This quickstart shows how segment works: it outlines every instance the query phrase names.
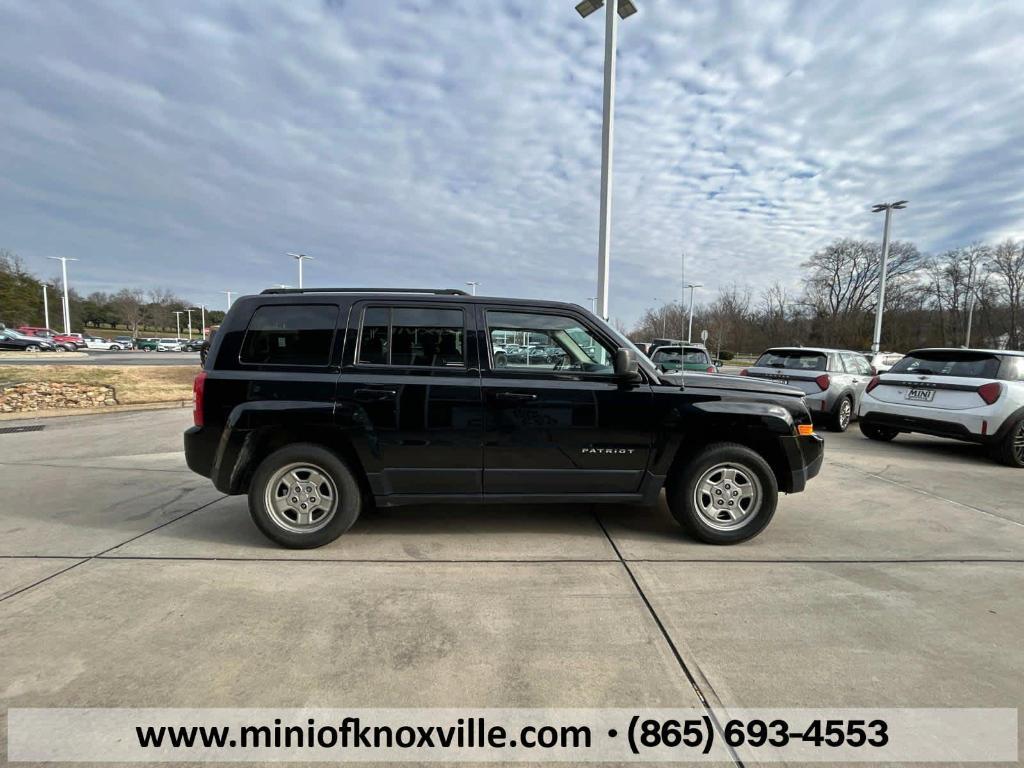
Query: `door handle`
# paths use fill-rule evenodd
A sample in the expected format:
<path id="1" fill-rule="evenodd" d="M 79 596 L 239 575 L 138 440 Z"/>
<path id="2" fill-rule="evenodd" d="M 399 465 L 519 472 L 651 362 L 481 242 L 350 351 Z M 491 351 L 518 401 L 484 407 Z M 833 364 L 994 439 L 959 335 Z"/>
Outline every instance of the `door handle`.
<path id="1" fill-rule="evenodd" d="M 368 389 L 356 389 L 354 392 L 355 399 L 362 402 L 370 402 L 381 401 L 391 399 L 397 396 L 396 390 Z"/>
<path id="2" fill-rule="evenodd" d="M 530 393 L 508 392 L 499 392 L 495 394 L 495 400 L 510 402 L 522 402 L 537 400 L 537 395 Z"/>

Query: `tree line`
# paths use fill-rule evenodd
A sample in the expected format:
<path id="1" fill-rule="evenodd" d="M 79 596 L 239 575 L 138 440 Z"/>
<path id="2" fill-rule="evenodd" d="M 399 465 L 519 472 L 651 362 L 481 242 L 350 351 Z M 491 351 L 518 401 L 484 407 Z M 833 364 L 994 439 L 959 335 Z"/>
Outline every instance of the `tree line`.
<path id="1" fill-rule="evenodd" d="M 994 245 L 977 243 L 931 256 L 921 253 L 913 243 L 898 241 L 890 244 L 881 344 L 883 351 L 902 351 L 925 346 L 963 346 L 966 342 L 968 323 L 971 327 L 971 347 L 1020 349 L 1024 340 L 1024 241 L 1007 240 Z M 701 328 L 709 331 L 708 347 L 712 351 L 755 353 L 774 345 L 826 346 L 863 350 L 870 349 L 879 290 L 881 247 L 877 242 L 842 238 L 816 252 L 802 264 L 804 277 L 800 291 L 791 291 L 777 282 L 755 295 L 750 287 L 738 282 L 720 292 L 712 302 L 694 307 L 693 339 L 698 341 Z M 660 337 L 684 338 L 689 308 L 678 302 L 648 309 L 630 333 L 632 340 L 645 341 Z"/>
<path id="2" fill-rule="evenodd" d="M 73 287 L 69 292 L 69 306 L 72 332 L 80 332 L 84 327 L 115 330 L 124 329 L 134 336 L 144 330 L 166 332 L 177 331 L 175 311 L 197 306 L 166 289 L 153 289 L 146 291 L 139 288 L 125 288 L 113 293 L 94 292 L 82 297 Z M 19 257 L 9 250 L 0 250 L 0 322 L 9 327 L 17 327 L 22 325 L 43 326 L 44 320 L 43 281 L 28 271 Z M 63 317 L 61 303 L 60 280 L 52 280 L 47 283 L 49 287 L 49 311 L 51 327 L 63 331 Z M 218 324 L 224 319 L 224 311 L 206 309 L 206 325 Z M 193 329 L 201 332 L 199 312 L 193 312 Z M 182 316 L 182 331 L 187 327 L 186 317 Z"/>

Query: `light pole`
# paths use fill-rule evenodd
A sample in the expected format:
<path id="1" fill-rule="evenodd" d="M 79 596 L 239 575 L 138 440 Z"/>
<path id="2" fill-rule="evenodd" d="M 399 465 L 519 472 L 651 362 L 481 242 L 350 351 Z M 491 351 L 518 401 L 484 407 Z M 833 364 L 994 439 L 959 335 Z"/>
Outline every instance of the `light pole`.
<path id="1" fill-rule="evenodd" d="M 63 292 L 62 303 L 65 335 L 70 334 L 70 315 L 68 293 L 67 261 L 78 261 L 78 258 L 62 257 L 64 256 L 56 257 L 52 256 L 48 259 L 61 261 L 62 265 L 62 276 Z"/>
<path id="2" fill-rule="evenodd" d="M 192 339 L 192 330 L 191 311 L 198 311 L 198 307 L 193 307 L 191 308 L 187 308 L 184 310 L 187 314 L 188 322 L 188 337 L 191 342 Z"/>
<path id="3" fill-rule="evenodd" d="M 44 327 L 49 328 L 49 322 L 48 301 L 47 290 L 48 286 L 45 282 L 42 283 L 42 287 L 44 310 Z"/>
<path id="4" fill-rule="evenodd" d="M 464 284 L 471 288 L 471 295 L 475 296 L 476 294 L 477 287 L 480 283 L 477 281 L 468 281 Z"/>
<path id="5" fill-rule="evenodd" d="M 591 303 L 592 309 L 592 314 L 596 314 L 596 305 L 597 297 L 588 297 L 588 299 Z"/>
<path id="6" fill-rule="evenodd" d="M 219 292 L 227 295 L 227 310 L 230 310 L 231 302 L 231 298 L 234 292 L 229 290 L 223 290 Z"/>
<path id="7" fill-rule="evenodd" d="M 690 289 L 690 296 L 689 319 L 687 335 L 687 344 L 691 343 L 694 305 L 694 288 L 703 287 L 703 284 L 687 284 L 686 287 Z"/>
<path id="8" fill-rule="evenodd" d="M 198 308 L 201 312 L 201 335 L 205 338 L 205 304 L 200 304 Z"/>
<path id="9" fill-rule="evenodd" d="M 889 245 L 891 214 L 892 210 L 902 210 L 909 201 L 901 200 L 893 203 L 876 204 L 871 208 L 872 212 L 878 212 L 885 211 L 879 293 L 879 297 L 877 306 L 872 346 L 872 352 L 876 353 L 880 351 L 880 338 L 884 309 L 887 274 L 887 264 Z"/>
<path id="10" fill-rule="evenodd" d="M 302 254 L 288 252 L 286 255 L 296 259 L 298 263 L 298 285 L 299 289 L 303 289 L 303 260 L 313 260 L 313 257 Z"/>
<path id="11" fill-rule="evenodd" d="M 184 311 L 173 311 L 176 316 L 176 340 L 180 341 L 180 315 L 184 313 Z"/>
<path id="12" fill-rule="evenodd" d="M 598 268 L 598 298 L 600 305 L 600 316 L 606 320 L 609 314 L 608 305 L 612 178 L 612 164 L 615 75 L 618 17 L 625 19 L 637 12 L 632 0 L 612 0 L 606 4 L 603 0 L 584 0 L 576 5 L 577 12 L 584 18 L 606 5 L 603 104 L 601 192 L 600 209 Z"/>

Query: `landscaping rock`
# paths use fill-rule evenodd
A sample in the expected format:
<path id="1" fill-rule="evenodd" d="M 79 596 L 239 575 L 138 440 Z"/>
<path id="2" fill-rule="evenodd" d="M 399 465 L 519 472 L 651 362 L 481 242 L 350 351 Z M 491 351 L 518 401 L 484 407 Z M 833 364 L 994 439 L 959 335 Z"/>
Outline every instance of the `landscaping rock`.
<path id="1" fill-rule="evenodd" d="M 0 412 L 7 413 L 66 408 L 89 408 L 118 405 L 112 386 L 52 382 L 37 383 L 0 385 Z"/>

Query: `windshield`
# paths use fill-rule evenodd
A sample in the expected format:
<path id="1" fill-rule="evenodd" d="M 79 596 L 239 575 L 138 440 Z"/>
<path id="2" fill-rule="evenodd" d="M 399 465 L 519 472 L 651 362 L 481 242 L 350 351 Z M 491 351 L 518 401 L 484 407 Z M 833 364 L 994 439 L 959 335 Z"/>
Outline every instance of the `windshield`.
<path id="1" fill-rule="evenodd" d="M 763 353 L 756 362 L 754 367 L 780 368 L 816 371 L 825 371 L 827 367 L 827 356 L 821 352 L 813 352 L 805 350 L 782 350 L 770 350 Z"/>
<path id="2" fill-rule="evenodd" d="M 911 374 L 993 379 L 997 376 L 1000 364 L 999 357 L 986 353 L 951 350 L 912 352 L 898 362 L 890 369 L 890 373 L 906 373 Z"/>

